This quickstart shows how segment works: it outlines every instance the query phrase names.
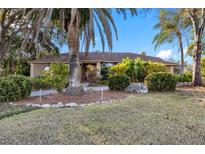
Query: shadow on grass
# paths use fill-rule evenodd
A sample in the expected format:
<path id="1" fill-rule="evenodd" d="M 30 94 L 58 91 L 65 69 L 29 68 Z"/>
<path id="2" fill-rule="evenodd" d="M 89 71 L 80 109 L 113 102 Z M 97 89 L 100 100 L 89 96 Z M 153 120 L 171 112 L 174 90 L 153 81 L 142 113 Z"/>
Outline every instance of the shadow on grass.
<path id="1" fill-rule="evenodd" d="M 10 117 L 15 115 L 27 112 L 29 112 L 34 110 L 41 109 L 37 107 L 33 107 L 19 106 L 4 105 L 0 105 L 0 120 L 4 118 Z"/>

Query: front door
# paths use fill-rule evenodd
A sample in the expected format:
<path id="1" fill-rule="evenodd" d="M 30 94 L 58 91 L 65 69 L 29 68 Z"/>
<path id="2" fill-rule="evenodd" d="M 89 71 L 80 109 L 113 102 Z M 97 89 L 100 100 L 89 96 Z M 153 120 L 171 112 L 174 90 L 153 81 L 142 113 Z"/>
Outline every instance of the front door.
<path id="1" fill-rule="evenodd" d="M 96 64 L 83 64 L 83 81 L 90 81 L 91 78 L 98 75 L 97 74 Z"/>

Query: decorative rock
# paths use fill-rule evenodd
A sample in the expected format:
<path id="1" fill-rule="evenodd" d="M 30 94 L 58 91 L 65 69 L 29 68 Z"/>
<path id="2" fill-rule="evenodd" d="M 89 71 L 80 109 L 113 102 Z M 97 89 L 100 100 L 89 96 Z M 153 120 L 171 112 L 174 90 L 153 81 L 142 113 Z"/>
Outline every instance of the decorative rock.
<path id="1" fill-rule="evenodd" d="M 90 105 L 95 105 L 95 103 L 90 103 L 86 105 L 92 106 Z"/>
<path id="2" fill-rule="evenodd" d="M 9 105 L 14 105 L 14 103 L 13 102 L 9 102 Z"/>
<path id="3" fill-rule="evenodd" d="M 28 103 L 24 106 L 31 107 L 33 105 L 29 103 Z"/>
<path id="4" fill-rule="evenodd" d="M 81 106 L 87 106 L 87 104 L 80 104 L 79 106 L 83 107 Z"/>
<path id="5" fill-rule="evenodd" d="M 32 107 L 41 107 L 41 105 L 39 104 L 31 104 Z"/>
<path id="6" fill-rule="evenodd" d="M 126 89 L 125 87 L 125 91 L 130 92 L 144 93 L 148 93 L 148 89 L 147 86 L 146 86 L 142 83 L 131 83 Z"/>
<path id="7" fill-rule="evenodd" d="M 44 108 L 48 108 L 53 107 L 49 104 L 44 104 L 40 106 Z"/>
<path id="8" fill-rule="evenodd" d="M 68 103 L 64 106 L 67 107 L 73 107 L 77 106 L 77 104 L 73 102 L 72 103 Z"/>
<path id="9" fill-rule="evenodd" d="M 177 82 L 177 85 L 175 86 L 190 86 L 194 83 L 190 82 Z"/>
<path id="10" fill-rule="evenodd" d="M 101 101 L 101 103 L 105 104 L 109 102 L 107 101 Z"/>
<path id="11" fill-rule="evenodd" d="M 63 106 L 65 105 L 61 102 L 58 103 L 53 105 L 52 107 L 59 108 L 65 107 Z"/>

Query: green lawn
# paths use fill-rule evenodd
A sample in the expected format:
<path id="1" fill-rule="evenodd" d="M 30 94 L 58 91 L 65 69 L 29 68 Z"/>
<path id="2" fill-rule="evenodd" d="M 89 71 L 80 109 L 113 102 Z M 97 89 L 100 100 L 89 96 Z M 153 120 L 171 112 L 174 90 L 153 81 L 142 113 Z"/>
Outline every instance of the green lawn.
<path id="1" fill-rule="evenodd" d="M 0 144 L 205 144 L 205 108 L 197 104 L 193 97 L 189 95 L 182 95 L 175 93 L 150 93 L 145 95 L 131 96 L 123 101 L 109 104 L 98 105 L 80 108 L 48 109 L 39 109 L 3 118 L 0 121 Z"/>

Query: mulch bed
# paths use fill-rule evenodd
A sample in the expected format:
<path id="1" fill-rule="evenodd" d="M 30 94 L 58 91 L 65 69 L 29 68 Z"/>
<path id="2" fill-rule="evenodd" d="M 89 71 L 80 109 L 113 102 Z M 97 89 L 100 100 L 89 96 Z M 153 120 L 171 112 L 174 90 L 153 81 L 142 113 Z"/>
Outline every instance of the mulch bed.
<path id="1" fill-rule="evenodd" d="M 62 93 L 51 94 L 44 96 L 42 96 L 41 101 L 40 103 L 40 99 L 39 96 L 32 97 L 22 100 L 16 102 L 17 105 L 24 105 L 29 103 L 34 104 L 55 104 L 59 102 L 61 102 L 64 104 L 73 102 L 79 104 L 86 104 L 90 103 L 99 102 L 101 101 L 101 92 L 99 91 L 95 91 L 93 92 L 88 92 L 85 94 L 81 96 L 67 96 Z M 125 92 L 109 91 L 104 91 L 103 98 L 104 98 L 103 101 L 107 101 L 114 100 L 123 99 L 129 96 L 130 95 L 134 95 L 134 93 Z"/>
<path id="2" fill-rule="evenodd" d="M 197 94 L 197 92 L 201 93 L 205 93 L 205 87 L 201 87 L 187 86 L 181 86 L 176 88 L 178 89 L 176 90 L 181 91 L 194 92 L 196 92 Z"/>
<path id="3" fill-rule="evenodd" d="M 200 96 L 201 97 L 205 97 L 205 87 L 201 87 L 187 86 L 179 86 L 181 87 L 177 87 L 176 89 L 179 93 L 186 94 L 191 94 L 191 95 L 199 97 Z"/>

